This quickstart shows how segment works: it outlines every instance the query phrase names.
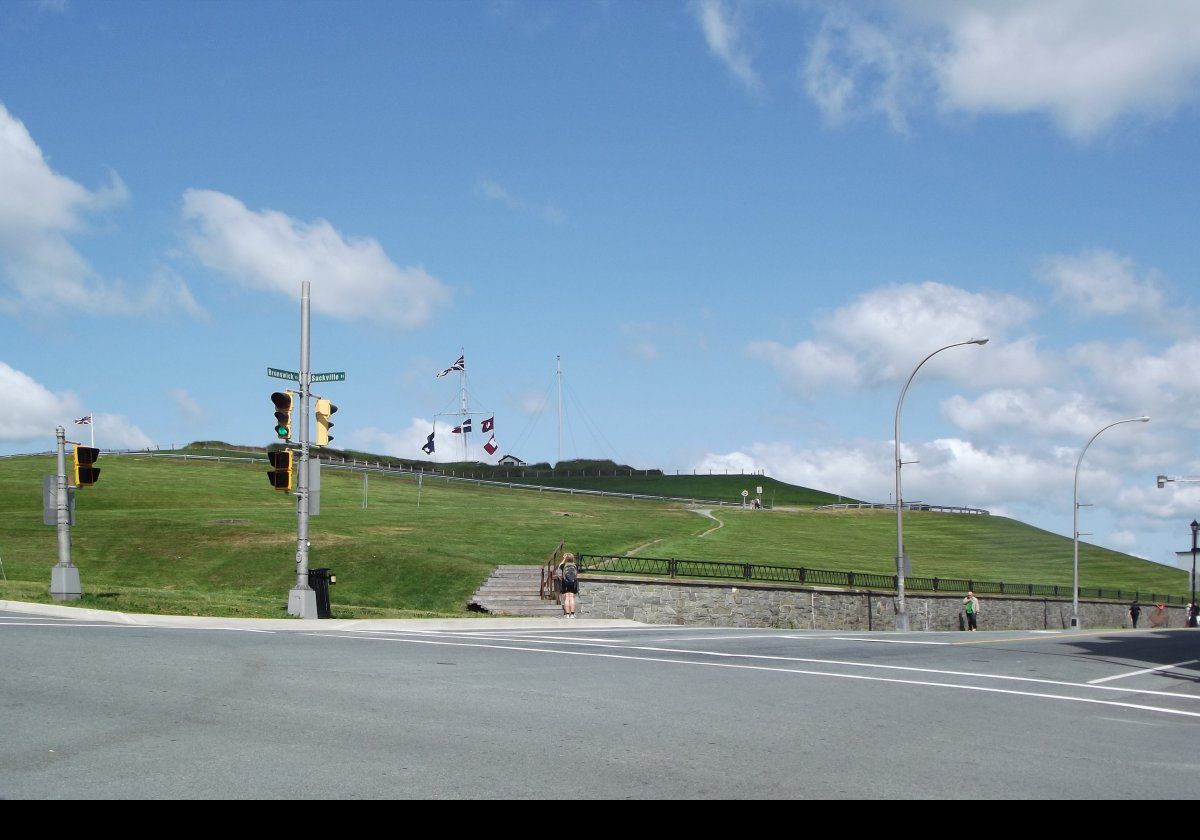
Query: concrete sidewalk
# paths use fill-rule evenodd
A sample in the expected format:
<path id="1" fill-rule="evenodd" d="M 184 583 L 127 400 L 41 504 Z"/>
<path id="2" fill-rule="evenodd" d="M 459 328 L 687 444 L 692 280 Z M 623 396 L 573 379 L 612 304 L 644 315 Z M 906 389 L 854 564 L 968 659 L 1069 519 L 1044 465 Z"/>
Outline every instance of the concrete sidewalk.
<path id="1" fill-rule="evenodd" d="M 286 631 L 337 630 L 386 631 L 541 630 L 551 630 L 567 628 L 631 628 L 652 626 L 630 620 L 586 619 L 567 620 L 563 617 L 535 618 L 396 619 L 322 620 L 233 618 L 135 614 L 77 607 L 0 600 L 0 611 L 50 618 L 60 618 L 144 626 L 207 629 L 227 629 Z"/>

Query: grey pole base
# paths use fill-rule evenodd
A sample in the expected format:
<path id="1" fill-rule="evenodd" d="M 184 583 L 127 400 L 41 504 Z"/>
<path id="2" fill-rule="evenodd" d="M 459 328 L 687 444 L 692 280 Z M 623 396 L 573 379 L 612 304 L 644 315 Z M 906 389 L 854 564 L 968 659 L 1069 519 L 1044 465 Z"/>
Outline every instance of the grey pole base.
<path id="1" fill-rule="evenodd" d="M 289 593 L 288 614 L 303 619 L 319 619 L 316 591 L 308 587 L 300 588 L 292 588 Z"/>
<path id="2" fill-rule="evenodd" d="M 81 598 L 82 592 L 80 576 L 78 567 L 72 565 L 68 566 L 58 565 L 52 567 L 52 575 L 50 587 L 50 596 L 56 601 L 77 600 Z"/>
<path id="3" fill-rule="evenodd" d="M 898 631 L 908 631 L 910 628 L 908 612 L 897 612 L 895 619 L 895 629 Z"/>

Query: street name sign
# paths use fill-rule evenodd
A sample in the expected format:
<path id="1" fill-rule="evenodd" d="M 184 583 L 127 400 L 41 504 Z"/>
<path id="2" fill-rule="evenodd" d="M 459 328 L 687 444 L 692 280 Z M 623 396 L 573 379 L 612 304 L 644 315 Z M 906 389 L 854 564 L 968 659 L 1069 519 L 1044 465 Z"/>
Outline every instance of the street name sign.
<path id="1" fill-rule="evenodd" d="M 294 381 L 299 382 L 299 373 L 295 372 L 267 367 L 267 375 L 270 377 Z"/>
<path id="2" fill-rule="evenodd" d="M 326 373 L 320 373 L 312 374 L 310 378 L 313 383 L 341 381 L 345 381 L 346 377 L 346 372 L 328 372 Z"/>

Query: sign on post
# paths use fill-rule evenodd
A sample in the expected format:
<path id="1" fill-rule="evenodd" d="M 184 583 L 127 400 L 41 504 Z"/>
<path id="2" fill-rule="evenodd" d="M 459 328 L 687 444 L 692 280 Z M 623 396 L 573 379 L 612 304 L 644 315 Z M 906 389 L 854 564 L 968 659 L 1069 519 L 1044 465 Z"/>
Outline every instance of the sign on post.
<path id="1" fill-rule="evenodd" d="M 43 521 L 45 525 L 55 526 L 58 524 L 57 517 L 57 476 L 51 475 L 43 475 L 43 496 L 44 512 Z M 73 526 L 75 522 L 75 488 L 68 486 L 67 490 L 68 500 L 68 524 Z"/>
<path id="2" fill-rule="evenodd" d="M 318 383 L 340 381 L 345 381 L 346 377 L 346 372 L 329 372 L 325 373 L 317 373 L 311 375 L 310 380 L 313 383 Z"/>
<path id="3" fill-rule="evenodd" d="M 299 373 L 297 372 L 290 371 L 268 367 L 267 370 L 267 375 L 270 377 L 294 381 L 299 382 Z"/>

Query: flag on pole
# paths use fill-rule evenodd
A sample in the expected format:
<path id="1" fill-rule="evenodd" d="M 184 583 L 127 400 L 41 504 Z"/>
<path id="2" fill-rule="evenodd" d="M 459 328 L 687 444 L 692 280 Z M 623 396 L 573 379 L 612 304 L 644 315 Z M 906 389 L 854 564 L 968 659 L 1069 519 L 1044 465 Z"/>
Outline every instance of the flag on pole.
<path id="1" fill-rule="evenodd" d="M 92 415 L 88 415 L 78 419 L 74 421 L 76 425 L 91 425 L 93 421 Z"/>
<path id="2" fill-rule="evenodd" d="M 484 433 L 492 432 L 494 428 L 494 415 L 493 417 L 483 420 L 481 426 L 481 432 Z"/>
<path id="3" fill-rule="evenodd" d="M 454 371 L 465 371 L 465 355 L 460 355 L 460 357 L 449 367 L 436 374 L 438 378 L 442 377 Z"/>
<path id="4" fill-rule="evenodd" d="M 435 442 L 434 444 L 435 433 L 431 432 L 427 439 L 427 443 L 420 448 L 427 454 L 432 455 L 435 450 Z"/>
<path id="5" fill-rule="evenodd" d="M 462 425 L 454 427 L 452 433 L 458 434 L 465 433 L 472 433 L 472 419 L 468 418 Z"/>
<path id="6" fill-rule="evenodd" d="M 499 448 L 496 442 L 495 435 L 493 434 L 488 442 L 484 444 L 484 448 L 489 455 L 494 455 Z"/>

